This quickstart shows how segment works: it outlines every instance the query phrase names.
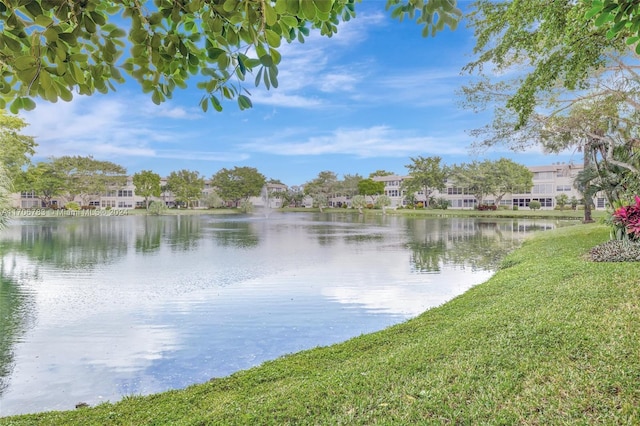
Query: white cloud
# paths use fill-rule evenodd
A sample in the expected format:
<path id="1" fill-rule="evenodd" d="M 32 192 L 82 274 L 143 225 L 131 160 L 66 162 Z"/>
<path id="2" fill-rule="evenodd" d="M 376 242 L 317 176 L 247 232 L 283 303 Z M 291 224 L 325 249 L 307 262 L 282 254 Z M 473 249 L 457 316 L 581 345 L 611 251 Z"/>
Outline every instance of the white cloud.
<path id="1" fill-rule="evenodd" d="M 406 132 L 398 131 L 387 126 L 374 126 L 369 128 L 353 129 L 338 129 L 330 133 L 311 137 L 304 141 L 295 139 L 295 130 L 275 135 L 269 140 L 262 139 L 241 146 L 245 149 L 256 152 L 266 152 L 271 154 L 287 156 L 339 154 L 353 155 L 364 158 L 379 157 L 405 157 L 421 152 L 427 152 L 431 154 L 466 154 L 466 149 L 461 146 L 460 141 L 469 139 L 466 135 L 452 135 L 445 137 L 415 136 Z"/>
<path id="2" fill-rule="evenodd" d="M 282 59 L 278 74 L 279 85 L 277 89 L 269 91 L 263 88 L 255 88 L 251 101 L 255 104 L 264 104 L 292 108 L 315 108 L 331 104 L 334 99 L 318 98 L 323 93 L 349 92 L 356 90 L 357 86 L 367 75 L 359 67 L 355 67 L 357 71 L 340 67 L 333 67 L 329 65 L 336 62 L 331 56 L 338 56 L 349 50 L 355 48 L 368 37 L 369 33 L 385 23 L 385 14 L 379 13 L 358 15 L 358 19 L 340 24 L 338 33 L 330 38 L 321 35 L 316 31 L 311 34 L 303 44 L 298 43 L 286 44 L 280 48 Z"/>
<path id="3" fill-rule="evenodd" d="M 180 126 L 184 120 L 202 119 L 202 113 L 166 104 L 156 106 L 142 96 L 129 98 L 113 95 L 108 98 L 97 96 L 91 98 L 79 97 L 68 103 L 40 104 L 35 110 L 24 113 L 26 121 L 30 124 L 24 133 L 34 136 L 38 144 L 38 157 L 46 158 L 67 155 L 91 155 L 98 159 L 104 160 L 128 157 L 139 157 L 193 160 L 224 161 L 242 161 L 249 157 L 244 154 L 189 149 L 185 145 L 185 141 L 201 140 L 202 136 L 196 129 L 186 130 Z M 180 144 L 182 149 L 162 149 L 161 146 L 168 144 Z"/>

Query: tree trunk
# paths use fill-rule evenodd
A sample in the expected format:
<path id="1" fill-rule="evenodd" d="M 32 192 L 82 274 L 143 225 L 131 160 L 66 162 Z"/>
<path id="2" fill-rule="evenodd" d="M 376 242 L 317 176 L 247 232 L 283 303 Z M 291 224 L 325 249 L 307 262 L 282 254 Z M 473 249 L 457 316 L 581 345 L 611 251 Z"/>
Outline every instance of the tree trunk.
<path id="1" fill-rule="evenodd" d="M 588 181 L 585 186 L 584 200 L 585 204 L 584 209 L 584 216 L 583 223 L 593 223 L 591 208 L 592 197 L 591 195 L 590 184 Z M 583 162 L 584 170 L 586 170 L 590 167 L 591 149 L 591 143 L 587 143 L 583 150 Z"/>

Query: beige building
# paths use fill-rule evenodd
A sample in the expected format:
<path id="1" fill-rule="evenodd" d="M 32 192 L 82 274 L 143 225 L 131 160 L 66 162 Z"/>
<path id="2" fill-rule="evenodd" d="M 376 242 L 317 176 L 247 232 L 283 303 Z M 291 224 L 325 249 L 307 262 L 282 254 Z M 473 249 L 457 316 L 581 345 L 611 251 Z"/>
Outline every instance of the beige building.
<path id="1" fill-rule="evenodd" d="M 569 201 L 574 197 L 579 200 L 583 196 L 574 188 L 573 183 L 578 173 L 583 169 L 583 165 L 578 165 L 562 163 L 557 163 L 549 165 L 528 167 L 533 173 L 533 186 L 528 192 L 507 194 L 500 200 L 500 205 L 510 209 L 514 206 L 525 209 L 531 201 L 539 201 L 542 209 L 554 209 L 557 204 L 556 196 L 566 194 Z M 460 188 L 448 183 L 442 191 L 434 191 L 430 196 L 436 198 L 443 198 L 447 200 L 451 208 L 458 209 L 471 209 L 477 207 L 477 202 L 474 196 L 466 192 L 464 188 Z M 385 182 L 385 195 L 390 196 L 392 207 L 407 206 L 406 194 L 402 189 L 402 182 L 410 176 L 389 175 L 391 176 L 374 177 L 373 180 Z M 598 195 L 594 200 L 595 207 L 603 210 L 606 206 L 606 201 L 604 197 Z M 414 195 L 417 202 L 426 201 L 426 195 L 421 191 Z M 494 205 L 496 200 L 491 195 L 483 200 L 483 204 Z"/>

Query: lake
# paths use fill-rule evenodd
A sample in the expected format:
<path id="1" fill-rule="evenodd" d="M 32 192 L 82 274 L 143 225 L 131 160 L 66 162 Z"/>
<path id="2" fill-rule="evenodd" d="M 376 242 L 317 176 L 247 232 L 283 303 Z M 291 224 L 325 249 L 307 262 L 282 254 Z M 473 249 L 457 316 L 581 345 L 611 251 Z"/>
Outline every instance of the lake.
<path id="1" fill-rule="evenodd" d="M 363 216 L 351 213 L 273 213 L 269 215 L 239 216 L 197 215 L 168 216 L 72 217 L 14 219 L 0 235 L 0 416 L 41 411 L 73 409 L 79 401 L 94 405 L 132 395 L 142 395 L 183 387 L 233 373 L 289 353 L 338 342 L 402 322 L 451 299 L 491 277 L 500 259 L 530 232 L 551 229 L 563 224 L 554 220 L 526 220 L 458 218 L 439 219 L 396 216 Z"/>

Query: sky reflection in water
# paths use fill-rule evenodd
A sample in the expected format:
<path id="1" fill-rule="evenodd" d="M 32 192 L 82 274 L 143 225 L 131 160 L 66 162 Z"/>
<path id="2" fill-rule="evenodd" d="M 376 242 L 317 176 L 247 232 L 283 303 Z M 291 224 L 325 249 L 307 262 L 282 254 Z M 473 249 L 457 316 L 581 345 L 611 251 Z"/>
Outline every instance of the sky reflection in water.
<path id="1" fill-rule="evenodd" d="M 412 219 L 394 216 L 367 218 L 344 214 L 291 214 L 274 212 L 268 219 L 256 216 L 229 218 L 213 216 L 45 218 L 16 221 L 1 234 L 0 335 L 0 416 L 49 410 L 72 409 L 77 402 L 96 403 L 119 400 L 122 396 L 152 393 L 206 381 L 298 350 L 335 343 L 403 321 L 455 297 L 474 285 L 488 279 L 501 256 L 519 242 L 527 231 L 554 228 L 556 222 L 464 219 Z"/>

